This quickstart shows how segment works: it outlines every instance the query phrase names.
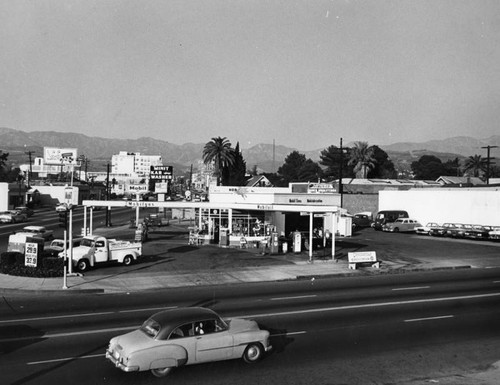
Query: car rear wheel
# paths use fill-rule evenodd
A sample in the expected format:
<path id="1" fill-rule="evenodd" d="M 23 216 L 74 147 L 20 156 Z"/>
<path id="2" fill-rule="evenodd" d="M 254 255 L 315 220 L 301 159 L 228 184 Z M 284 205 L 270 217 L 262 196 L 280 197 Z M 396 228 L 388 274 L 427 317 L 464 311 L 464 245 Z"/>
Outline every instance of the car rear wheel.
<path id="1" fill-rule="evenodd" d="M 131 256 L 129 255 L 128 255 L 124 257 L 123 262 L 124 265 L 127 266 L 131 265 L 133 260 Z"/>
<path id="2" fill-rule="evenodd" d="M 254 363 L 259 361 L 262 357 L 263 353 L 263 349 L 261 344 L 257 343 L 251 343 L 246 348 L 243 356 L 243 360 L 247 363 Z"/>
<path id="3" fill-rule="evenodd" d="M 165 368 L 151 369 L 151 373 L 156 377 L 160 377 L 159 378 L 167 376 L 174 368 L 172 367 L 169 367 Z"/>

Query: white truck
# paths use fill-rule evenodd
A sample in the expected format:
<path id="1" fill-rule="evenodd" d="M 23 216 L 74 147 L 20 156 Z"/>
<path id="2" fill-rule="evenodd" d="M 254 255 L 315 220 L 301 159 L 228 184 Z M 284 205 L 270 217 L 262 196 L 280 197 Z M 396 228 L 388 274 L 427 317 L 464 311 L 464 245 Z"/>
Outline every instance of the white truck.
<path id="1" fill-rule="evenodd" d="M 87 236 L 81 239 L 80 246 L 73 248 L 73 266 L 81 271 L 85 271 L 99 263 L 115 261 L 123 264 L 127 266 L 142 256 L 142 242 L 137 242 L 123 241 L 114 239 L 110 239 L 100 236 Z M 63 252 L 58 255 L 63 256 Z"/>

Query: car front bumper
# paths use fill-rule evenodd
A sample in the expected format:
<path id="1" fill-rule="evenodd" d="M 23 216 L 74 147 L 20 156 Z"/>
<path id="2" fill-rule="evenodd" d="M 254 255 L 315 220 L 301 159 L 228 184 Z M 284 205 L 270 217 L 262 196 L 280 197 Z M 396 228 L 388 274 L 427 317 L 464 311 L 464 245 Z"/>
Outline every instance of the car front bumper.
<path id="1" fill-rule="evenodd" d="M 131 372 L 138 371 L 140 367 L 136 366 L 129 366 L 125 365 L 114 357 L 112 351 L 108 350 L 106 350 L 106 358 L 110 360 L 115 366 L 123 371 L 127 372 Z"/>

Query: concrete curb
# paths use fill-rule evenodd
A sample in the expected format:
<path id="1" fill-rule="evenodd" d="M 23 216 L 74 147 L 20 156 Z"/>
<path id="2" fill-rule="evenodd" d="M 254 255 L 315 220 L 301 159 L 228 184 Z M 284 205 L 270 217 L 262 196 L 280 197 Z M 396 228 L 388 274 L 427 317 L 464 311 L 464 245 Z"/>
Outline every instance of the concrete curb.
<path id="1" fill-rule="evenodd" d="M 352 272 L 346 272 L 319 274 L 311 274 L 297 275 L 293 277 L 281 279 L 272 279 L 268 280 L 232 282 L 195 285 L 197 287 L 222 286 L 228 286 L 267 282 L 288 282 L 296 280 L 309 280 L 339 278 L 347 278 L 356 276 L 385 275 L 408 274 L 429 271 L 463 270 L 472 268 L 468 265 L 458 265 L 456 266 L 421 268 L 399 268 L 392 270 L 377 271 L 375 270 L 364 270 L 360 269 Z M 165 287 L 154 287 L 142 289 L 124 288 L 109 289 L 99 288 L 91 288 L 89 289 L 74 287 L 55 289 L 44 289 L 36 288 L 30 289 L 8 288 L 0 288 L 0 294 L 37 295 L 44 295 L 53 296 L 57 295 L 106 294 L 113 294 L 127 292 L 145 292 L 157 290 L 187 288 L 194 286 L 187 284 L 185 286 Z"/>

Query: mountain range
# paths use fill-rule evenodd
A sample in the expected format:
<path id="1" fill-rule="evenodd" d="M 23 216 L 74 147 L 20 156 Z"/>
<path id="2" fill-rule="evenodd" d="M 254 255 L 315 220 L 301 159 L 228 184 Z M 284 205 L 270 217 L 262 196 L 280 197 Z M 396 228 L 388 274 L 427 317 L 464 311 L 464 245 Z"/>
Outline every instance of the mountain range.
<path id="1" fill-rule="evenodd" d="M 50 131 L 42 131 L 26 132 L 9 128 L 0 128 L 0 150 L 9 154 L 9 164 L 16 167 L 20 164 L 28 164 L 28 151 L 32 152 L 33 156 L 43 156 L 43 147 L 78 148 L 78 155 L 85 155 L 89 161 L 89 170 L 98 171 L 104 171 L 106 164 L 110 162 L 112 155 L 117 154 L 121 151 L 140 153 L 146 155 L 162 155 L 163 163 L 172 166 L 181 173 L 189 170 L 192 164 L 195 170 L 198 163 L 202 158 L 202 154 L 205 143 L 187 143 L 179 145 L 166 141 L 145 137 L 137 139 L 106 138 L 92 137 L 76 133 L 65 133 Z M 487 156 L 486 146 L 500 146 L 500 136 L 496 135 L 483 139 L 462 136 L 439 140 L 433 140 L 421 143 L 403 142 L 386 145 L 379 145 L 389 156 L 398 170 L 409 169 L 410 163 L 417 160 L 424 155 L 433 155 L 445 161 L 457 158 L 461 159 L 474 155 Z M 261 143 L 245 149 L 240 149 L 247 165 L 247 169 L 251 169 L 256 165 L 259 172 L 276 172 L 283 163 L 286 157 L 293 151 L 297 151 L 316 162 L 320 161 L 320 152 L 330 145 L 338 146 L 338 143 L 331 143 L 324 148 L 311 151 L 305 151 L 280 145 L 267 144 Z M 352 147 L 354 143 L 348 143 L 344 147 Z M 491 156 L 495 155 L 493 150 Z"/>

